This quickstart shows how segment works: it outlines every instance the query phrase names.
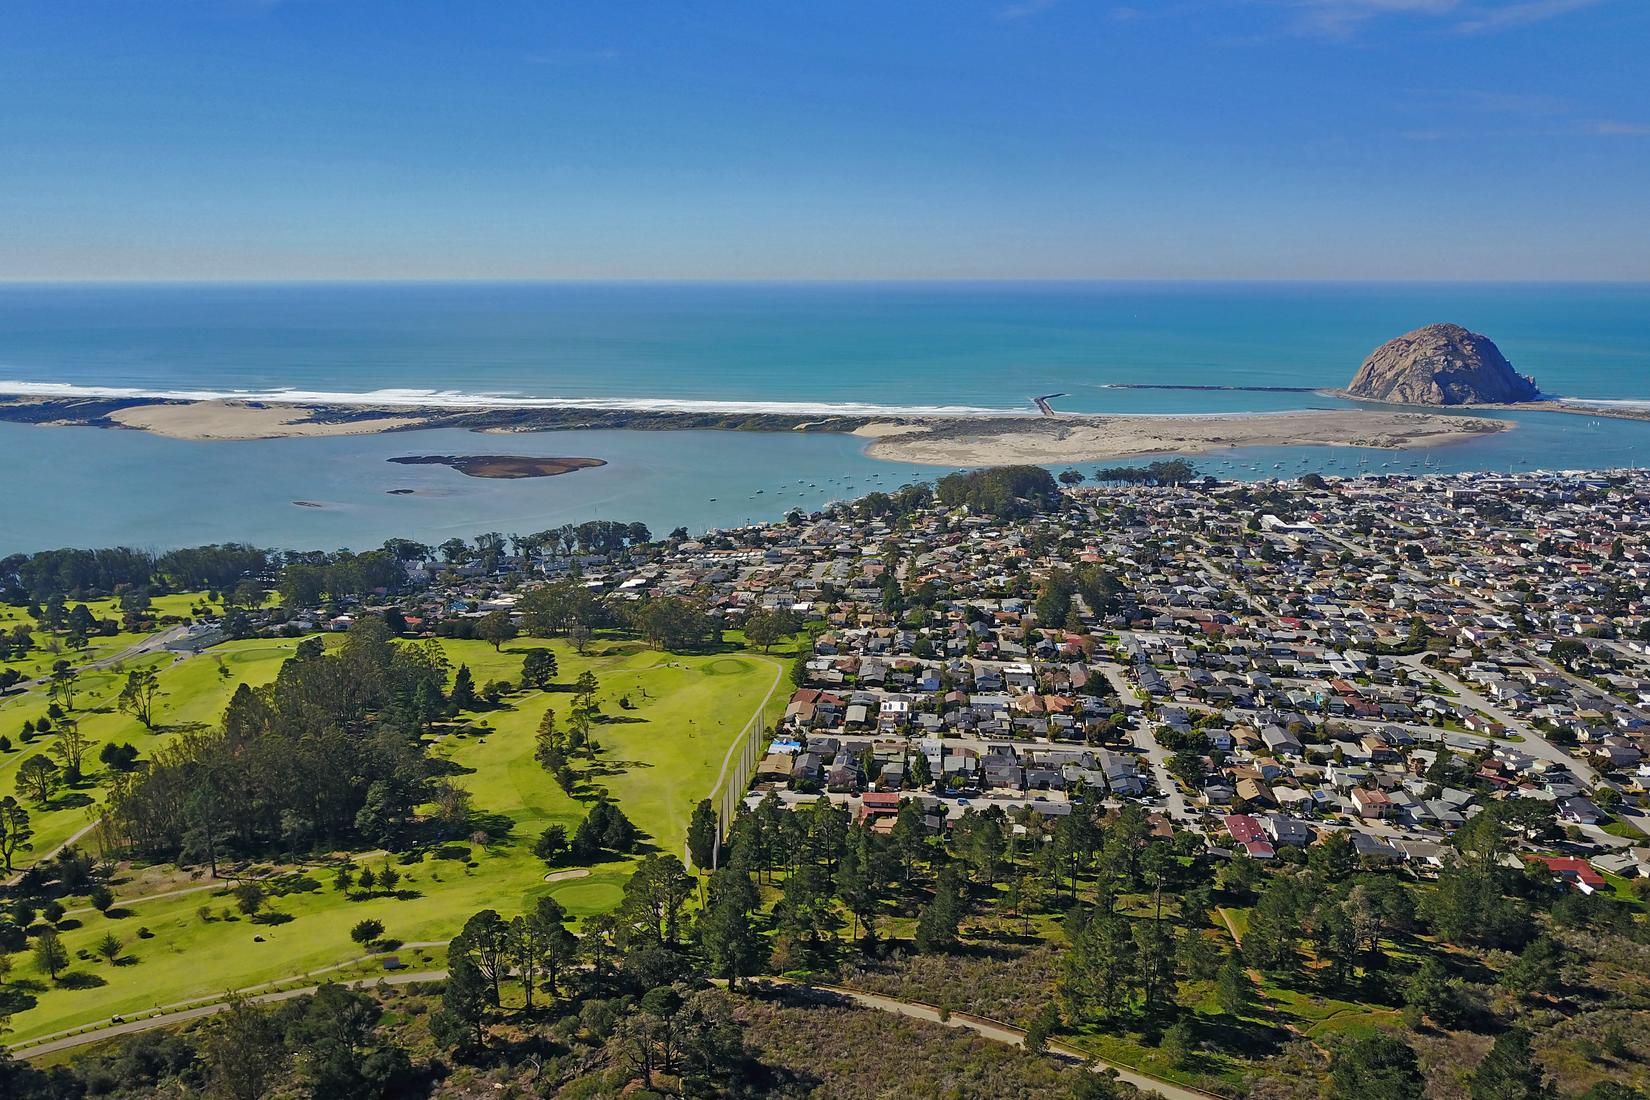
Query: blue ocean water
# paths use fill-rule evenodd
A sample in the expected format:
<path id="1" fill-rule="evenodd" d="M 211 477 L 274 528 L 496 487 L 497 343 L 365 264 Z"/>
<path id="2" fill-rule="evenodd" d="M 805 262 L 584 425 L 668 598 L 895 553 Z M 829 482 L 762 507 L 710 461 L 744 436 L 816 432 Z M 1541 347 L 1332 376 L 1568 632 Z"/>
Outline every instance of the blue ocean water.
<path id="1" fill-rule="evenodd" d="M 1312 387 L 1344 385 L 1368 351 L 1390 337 L 1433 321 L 1453 321 L 1487 334 L 1549 394 L 1650 402 L 1650 285 L 1260 284 L 464 284 L 0 286 L 0 392 L 40 387 L 198 395 L 286 392 L 344 399 L 407 390 L 442 400 L 568 399 L 678 408 L 707 403 L 809 409 L 863 405 L 1028 410 L 1030 395 L 1065 392 L 1054 404 L 1073 411 L 1150 412 L 1258 411 L 1335 405 L 1314 393 L 1114 388 L 1121 385 Z M 141 433 L 0 425 L 0 553 L 64 544 L 171 546 L 234 538 L 287 547 L 372 546 L 395 534 L 434 539 L 488 530 L 527 531 L 597 516 L 697 529 L 759 519 L 940 472 L 865 459 L 859 439 L 789 433 L 588 432 L 480 437 L 458 431 L 237 443 L 187 443 Z M 1261 449 L 1196 459 L 1205 470 L 1232 477 L 1367 470 L 1579 468 L 1650 463 L 1650 424 L 1518 411 L 1516 431 L 1423 454 L 1328 448 Z M 389 456 L 437 453 L 563 454 L 606 458 L 609 466 L 545 480 L 483 481 L 444 468 L 390 465 Z"/>
<path id="2" fill-rule="evenodd" d="M 1085 411 L 1186 411 L 1298 407 L 1299 396 L 1110 390 L 1115 383 L 1320 387 L 1344 384 L 1373 346 L 1433 321 L 1452 321 L 1492 336 L 1520 371 L 1533 374 L 1547 392 L 1601 398 L 1650 398 L 1650 284 L 1622 286 L 1100 283 L 1068 284 L 464 284 L 0 286 L 0 379 L 211 392 L 291 389 L 335 394 L 404 389 L 539 397 L 1029 407 L 1029 395 L 1066 390 L 1062 407 Z"/>

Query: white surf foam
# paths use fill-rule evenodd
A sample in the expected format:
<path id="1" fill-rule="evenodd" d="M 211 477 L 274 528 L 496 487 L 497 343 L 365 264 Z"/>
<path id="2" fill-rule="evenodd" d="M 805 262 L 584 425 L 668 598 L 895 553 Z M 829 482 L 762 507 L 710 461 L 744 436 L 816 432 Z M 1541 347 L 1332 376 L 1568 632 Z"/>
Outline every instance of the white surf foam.
<path id="1" fill-rule="evenodd" d="M 464 409 L 577 409 L 611 411 L 878 417 L 885 416 L 977 417 L 1038 416 L 1036 410 L 955 405 L 918 405 L 902 406 L 856 403 L 713 400 L 664 398 L 578 398 L 525 396 L 497 393 L 474 393 L 446 390 L 390 388 L 361 392 L 285 389 L 261 391 L 176 389 L 172 390 L 12 380 L 0 380 L 0 395 L 66 400 L 98 398 L 191 401 L 247 401 L 273 404 Z"/>

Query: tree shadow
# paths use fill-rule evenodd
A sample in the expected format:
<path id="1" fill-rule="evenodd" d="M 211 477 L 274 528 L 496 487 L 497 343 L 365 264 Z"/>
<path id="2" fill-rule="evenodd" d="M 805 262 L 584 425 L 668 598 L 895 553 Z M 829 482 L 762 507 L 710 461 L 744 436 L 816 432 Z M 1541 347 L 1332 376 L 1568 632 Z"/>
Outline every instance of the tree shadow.
<path id="1" fill-rule="evenodd" d="M 470 815 L 468 823 L 471 833 L 484 832 L 489 838 L 489 845 L 511 837 L 516 827 L 515 820 L 505 814 L 489 812 L 475 812 Z"/>
<path id="2" fill-rule="evenodd" d="M 53 811 L 65 809 L 82 808 L 92 804 L 93 800 L 91 796 L 76 790 L 65 794 L 61 794 L 46 803 L 45 808 L 49 811 Z"/>
<path id="3" fill-rule="evenodd" d="M 55 983 L 59 989 L 72 990 L 82 990 L 102 987 L 108 984 L 107 980 L 97 974 L 81 971 L 62 974 Z"/>
<path id="4" fill-rule="evenodd" d="M 1227 1016 L 1209 1017 L 1201 1013 L 1192 1013 L 1185 1017 L 1197 1036 L 1199 1044 L 1236 1057 L 1254 1060 L 1271 1056 L 1282 1050 L 1292 1037 L 1285 1028 L 1259 1020 Z"/>

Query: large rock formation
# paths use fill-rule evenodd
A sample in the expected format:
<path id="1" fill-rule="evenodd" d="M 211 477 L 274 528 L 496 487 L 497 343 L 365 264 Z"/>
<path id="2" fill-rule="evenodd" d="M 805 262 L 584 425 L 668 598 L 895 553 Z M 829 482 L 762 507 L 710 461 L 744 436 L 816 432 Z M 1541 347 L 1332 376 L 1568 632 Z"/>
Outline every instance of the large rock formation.
<path id="1" fill-rule="evenodd" d="M 1532 378 L 1518 374 L 1489 338 L 1453 324 L 1431 324 L 1385 343 L 1368 357 L 1346 390 L 1351 396 L 1385 402 L 1414 405 L 1462 405 L 1535 401 L 1541 396 Z"/>

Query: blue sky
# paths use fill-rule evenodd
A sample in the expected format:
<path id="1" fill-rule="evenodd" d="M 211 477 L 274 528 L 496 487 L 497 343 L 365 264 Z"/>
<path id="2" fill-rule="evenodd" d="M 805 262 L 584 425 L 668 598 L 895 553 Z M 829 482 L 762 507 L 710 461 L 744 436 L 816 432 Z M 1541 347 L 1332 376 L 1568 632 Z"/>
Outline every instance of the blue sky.
<path id="1" fill-rule="evenodd" d="M 125 0 L 115 3 L 16 0 L 0 34 L 0 279 L 435 278 L 1025 278 L 1650 279 L 1650 3 L 1645 0 L 1163 0 L 1159 2 L 766 0 L 747 3 L 372 3 L 341 0 Z"/>

